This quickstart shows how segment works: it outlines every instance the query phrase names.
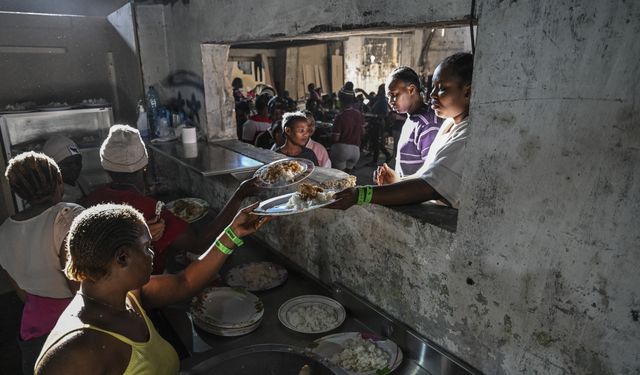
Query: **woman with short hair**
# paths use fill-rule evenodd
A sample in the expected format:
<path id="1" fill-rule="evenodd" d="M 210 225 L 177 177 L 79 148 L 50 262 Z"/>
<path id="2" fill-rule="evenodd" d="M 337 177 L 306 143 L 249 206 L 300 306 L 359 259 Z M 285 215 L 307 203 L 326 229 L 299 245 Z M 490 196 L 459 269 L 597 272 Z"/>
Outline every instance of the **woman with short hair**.
<path id="1" fill-rule="evenodd" d="M 178 357 L 173 347 L 158 334 L 145 311 L 190 298 L 212 282 L 221 266 L 233 249 L 242 244 L 241 238 L 254 232 L 271 218 L 256 216 L 250 213 L 257 203 L 240 211 L 205 254 L 179 274 L 151 275 L 153 258 L 150 233 L 143 216 L 130 206 L 109 204 L 89 208 L 75 219 L 69 234 L 67 247 L 69 255 L 66 270 L 67 277 L 80 282 L 80 290 L 62 315 L 46 342 L 36 364 L 36 374 L 177 374 L 179 367 Z"/>
<path id="2" fill-rule="evenodd" d="M 66 257 L 63 244 L 74 217 L 84 210 L 78 204 L 61 202 L 64 190 L 62 176 L 56 163 L 43 153 L 27 152 L 10 159 L 5 175 L 13 192 L 28 203 L 28 207 L 5 220 L 0 227 L 0 265 L 10 277 L 11 282 L 20 298 L 24 303 L 18 340 L 22 355 L 23 374 L 32 374 L 35 361 L 45 340 L 62 312 L 71 300 L 77 286 L 67 280 L 61 271 Z"/>

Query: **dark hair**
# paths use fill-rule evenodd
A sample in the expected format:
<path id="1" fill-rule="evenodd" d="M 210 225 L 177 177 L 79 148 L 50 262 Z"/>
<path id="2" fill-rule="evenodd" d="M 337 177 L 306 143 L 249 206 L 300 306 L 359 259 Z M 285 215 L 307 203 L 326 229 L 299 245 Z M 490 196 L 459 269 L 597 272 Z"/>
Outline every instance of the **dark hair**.
<path id="1" fill-rule="evenodd" d="M 309 122 L 309 120 L 305 114 L 306 113 L 299 111 L 295 111 L 297 112 L 288 112 L 283 115 L 282 121 L 282 125 L 283 129 L 287 128 L 292 127 L 294 123 L 300 120 L 304 120 L 305 122 Z"/>
<path id="2" fill-rule="evenodd" d="M 268 111 L 270 115 L 273 115 L 274 110 L 278 108 L 282 109 L 286 108 L 288 104 L 286 100 L 283 98 L 278 96 L 274 96 L 269 100 L 268 105 Z"/>
<path id="3" fill-rule="evenodd" d="M 53 197 L 62 181 L 62 176 L 58 166 L 54 160 L 44 154 L 30 151 L 18 155 L 9 161 L 5 174 L 11 188 L 19 197 L 29 202 L 36 202 Z"/>
<path id="4" fill-rule="evenodd" d="M 116 255 L 117 250 L 125 246 L 133 246 L 140 236 L 141 224 L 145 224 L 145 219 L 140 212 L 128 205 L 104 204 L 88 208 L 75 218 L 71 226 L 67 239 L 67 260 L 65 272 L 69 279 L 77 281 L 89 280 L 96 281 L 109 274 L 109 265 Z"/>
<path id="5" fill-rule="evenodd" d="M 264 94 L 259 95 L 255 102 L 256 110 L 259 112 L 267 108 L 269 102 L 272 97 L 270 93 L 262 93 Z"/>
<path id="6" fill-rule="evenodd" d="M 449 74 L 460 82 L 462 86 L 467 85 L 471 85 L 472 81 L 473 65 L 473 56 L 471 53 L 461 52 L 447 57 L 439 64 L 441 71 L 446 69 Z"/>
<path id="7" fill-rule="evenodd" d="M 308 91 L 311 91 L 315 89 L 315 84 L 313 83 L 309 83 L 307 87 Z"/>
<path id="8" fill-rule="evenodd" d="M 413 84 L 420 92 L 422 88 L 420 79 L 417 73 L 411 68 L 407 66 L 400 66 L 392 71 L 389 76 L 390 77 L 386 80 L 390 83 L 394 81 L 401 81 L 408 85 Z"/>
<path id="9" fill-rule="evenodd" d="M 237 77 L 232 80 L 232 88 L 236 89 L 244 87 L 243 86 L 243 82 L 241 78 Z"/>

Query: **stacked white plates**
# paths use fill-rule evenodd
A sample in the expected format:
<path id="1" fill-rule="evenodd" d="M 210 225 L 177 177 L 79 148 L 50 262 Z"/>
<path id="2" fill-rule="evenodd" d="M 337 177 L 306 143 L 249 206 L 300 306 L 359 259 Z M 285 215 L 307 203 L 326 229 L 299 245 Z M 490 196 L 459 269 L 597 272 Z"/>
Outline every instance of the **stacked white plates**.
<path id="1" fill-rule="evenodd" d="M 261 322 L 264 312 L 263 304 L 259 298 L 243 289 L 237 289 L 225 287 L 207 289 L 195 298 L 191 306 L 191 314 L 194 324 L 205 331 L 220 336 L 237 336 L 249 333 L 257 329 Z"/>

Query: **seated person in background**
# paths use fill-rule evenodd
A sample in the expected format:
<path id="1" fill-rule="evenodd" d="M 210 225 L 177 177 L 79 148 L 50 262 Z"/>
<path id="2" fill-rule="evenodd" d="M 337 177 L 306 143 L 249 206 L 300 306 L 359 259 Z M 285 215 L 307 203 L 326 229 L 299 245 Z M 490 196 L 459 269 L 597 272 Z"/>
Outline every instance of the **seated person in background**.
<path id="1" fill-rule="evenodd" d="M 310 128 L 309 121 L 303 112 L 291 112 L 289 113 L 285 113 L 282 120 L 282 125 L 285 141 L 283 145 L 275 150 L 277 152 L 290 157 L 303 158 L 311 161 L 318 167 L 318 160 L 314 152 L 306 146 L 310 138 Z"/>
<path id="2" fill-rule="evenodd" d="M 290 97 L 290 95 L 289 91 L 285 90 L 283 93 L 283 96 L 284 98 L 287 102 L 287 110 L 288 112 L 292 112 L 297 110 L 297 104 L 295 100 Z"/>
<path id="3" fill-rule="evenodd" d="M 370 150 L 373 156 L 372 161 L 369 165 L 376 166 L 378 162 L 379 155 L 381 151 L 385 156 L 387 163 L 392 157 L 384 145 L 382 138 L 384 132 L 387 116 L 389 111 L 385 94 L 385 84 L 380 84 L 377 95 L 370 99 L 371 113 L 375 114 L 377 117 L 369 120 L 368 128 L 370 145 Z"/>
<path id="4" fill-rule="evenodd" d="M 272 149 L 275 144 L 276 148 L 281 146 L 284 141 L 282 138 L 277 139 L 274 137 L 278 137 L 278 124 L 286 110 L 287 102 L 282 97 L 274 96 L 268 102 L 267 106 L 270 118 L 272 122 L 270 130 L 262 133 L 257 136 L 255 142 L 255 146 L 267 149 Z"/>
<path id="5" fill-rule="evenodd" d="M 250 106 L 248 101 L 243 101 L 235 105 L 235 113 L 237 128 L 237 139 L 242 140 L 243 125 L 249 118 L 250 110 L 251 112 Z"/>
<path id="6" fill-rule="evenodd" d="M 268 108 L 267 104 L 272 97 L 267 93 L 263 93 L 255 100 L 257 113 L 256 115 L 250 117 L 242 126 L 242 140 L 247 143 L 254 144 L 257 136 L 263 132 L 267 131 L 270 127 L 272 121 L 269 116 Z"/>
<path id="7" fill-rule="evenodd" d="M 360 148 L 363 135 L 365 122 L 362 113 L 356 108 L 357 102 L 352 88 L 353 84 L 348 81 L 338 94 L 342 109 L 335 119 L 332 131 L 332 141 L 334 142 L 331 146 L 330 153 L 331 161 L 334 168 L 350 173 L 357 163 L 360 157 Z"/>
<path id="8" fill-rule="evenodd" d="M 5 271 L 18 296 L 24 302 L 19 332 L 18 342 L 22 355 L 22 366 L 23 374 L 32 374 L 37 355 L 58 318 L 70 301 L 77 288 L 77 284 L 68 281 L 60 271 L 64 266 L 66 255 L 63 244 L 72 221 L 84 209 L 78 204 L 61 202 L 63 187 L 63 178 L 55 162 L 44 154 L 32 152 L 27 152 L 10 159 L 5 174 L 12 191 L 29 203 L 29 207 L 6 219 L 0 227 L 0 271 Z"/>
<path id="9" fill-rule="evenodd" d="M 160 218 L 156 218 L 155 214 L 156 200 L 145 195 L 144 170 L 148 163 L 147 151 L 137 129 L 124 125 L 115 125 L 110 128 L 109 135 L 102 145 L 100 151 L 101 164 L 113 180 L 111 184 L 98 189 L 89 194 L 86 201 L 87 207 L 103 203 L 117 203 L 130 205 L 142 213 L 146 220 L 154 224 L 158 221 L 163 222 L 164 228 L 162 235 L 153 236 L 154 261 L 153 268 L 153 274 L 161 273 L 164 269 L 168 250 L 170 246 L 183 251 L 197 252 L 203 250 L 211 241 L 229 222 L 242 203 L 243 199 L 253 193 L 256 188 L 253 181 L 247 181 L 240 186 L 226 205 L 213 222 L 202 235 L 196 236 L 192 230 L 187 230 L 189 225 L 166 209 L 161 210 Z"/>
<path id="10" fill-rule="evenodd" d="M 446 118 L 432 145 L 425 163 L 427 167 L 420 178 L 408 179 L 388 185 L 360 187 L 346 189 L 336 194 L 337 201 L 330 208 L 345 209 L 357 203 L 361 204 L 368 202 L 383 205 L 398 205 L 416 203 L 432 200 L 439 200 L 455 208 L 460 206 L 461 180 L 464 167 L 464 152 L 469 131 L 468 117 L 471 92 L 473 65 L 473 56 L 468 53 L 457 53 L 446 58 L 438 65 L 433 74 L 433 88 L 431 92 L 432 106 L 438 117 Z"/>
<path id="11" fill-rule="evenodd" d="M 141 214 L 130 206 L 109 204 L 89 208 L 74 221 L 69 234 L 67 248 L 70 255 L 65 270 L 67 277 L 80 282 L 80 289 L 60 318 L 48 338 L 36 363 L 36 374 L 134 374 L 176 375 L 180 366 L 178 355 L 171 345 L 159 335 L 146 313 L 151 309 L 190 299 L 211 283 L 233 249 L 242 245 L 241 238 L 254 232 L 270 219 L 250 214 L 257 203 L 240 211 L 225 230 L 200 258 L 180 273 L 151 276 L 153 253 L 150 233 Z"/>
<path id="12" fill-rule="evenodd" d="M 421 80 L 414 70 L 405 66 L 401 66 L 393 71 L 387 79 L 386 86 L 389 106 L 398 113 L 408 115 L 402 128 L 398 143 L 397 152 L 395 159 L 395 171 L 389 167 L 386 163 L 379 167 L 375 175 L 375 181 L 378 185 L 382 185 L 397 182 L 404 178 L 417 178 L 421 176 L 427 166 L 426 161 L 431 146 L 444 119 L 437 117 L 435 111 L 422 99 Z"/>
<path id="13" fill-rule="evenodd" d="M 315 132 L 315 119 L 312 113 L 308 111 L 303 112 L 307 118 L 309 122 L 310 129 L 309 140 L 306 145 L 306 147 L 312 150 L 316 156 L 319 166 L 326 168 L 331 168 L 331 161 L 329 157 L 328 153 L 325 147 L 321 144 L 315 141 L 311 138 Z"/>
<path id="14" fill-rule="evenodd" d="M 82 156 L 79 151 L 77 144 L 67 137 L 60 135 L 54 135 L 47 140 L 43 146 L 42 152 L 53 159 L 59 167 L 64 183 L 64 193 L 62 199 L 63 202 L 70 202 L 77 203 L 84 199 L 85 194 L 77 183 L 80 174 L 82 169 Z"/>

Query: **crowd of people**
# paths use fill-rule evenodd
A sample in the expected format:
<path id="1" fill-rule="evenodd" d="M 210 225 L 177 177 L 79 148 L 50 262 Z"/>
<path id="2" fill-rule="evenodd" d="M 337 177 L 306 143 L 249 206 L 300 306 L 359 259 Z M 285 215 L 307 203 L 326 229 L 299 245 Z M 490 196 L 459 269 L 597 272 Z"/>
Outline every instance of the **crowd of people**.
<path id="1" fill-rule="evenodd" d="M 83 192 L 76 183 L 83 163 L 77 145 L 67 138 L 57 135 L 46 142 L 41 153 L 29 151 L 9 160 L 5 176 L 13 192 L 26 202 L 26 208 L 6 219 L 1 226 L 0 264 L 24 303 L 19 337 L 24 373 L 53 374 L 84 373 L 133 373 L 174 374 L 178 372 L 178 358 L 174 349 L 157 332 L 145 311 L 190 298 L 210 283 L 228 256 L 243 243 L 241 238 L 256 231 L 272 218 L 250 214 L 257 204 L 241 209 L 244 198 L 255 195 L 259 189 L 254 179 L 242 182 L 212 223 L 199 232 L 166 209 L 156 212 L 157 200 L 146 194 L 145 173 L 149 158 L 138 130 L 126 125 L 113 125 L 100 148 L 100 161 L 112 182 L 91 192 Z M 333 120 L 330 150 L 311 138 L 316 130 L 316 116 L 325 101 L 317 87 L 310 85 L 307 111 L 298 111 L 288 95 L 278 96 L 264 91 L 255 100 L 255 113 L 240 125 L 238 133 L 242 140 L 291 157 L 305 158 L 317 165 L 351 171 L 358 161 L 366 127 L 375 159 L 381 151 L 389 161 L 391 156 L 380 141 L 391 113 L 404 115 L 393 169 L 386 162 L 376 169 L 374 185 L 349 188 L 336 194 L 337 201 L 329 208 L 346 209 L 356 204 L 398 205 L 435 200 L 456 208 L 460 205 L 460 189 L 466 143 L 474 57 L 466 52 L 447 57 L 435 70 L 427 101 L 423 96 L 425 90 L 418 74 L 407 66 L 395 69 L 376 93 L 367 94 L 369 112 L 375 115 L 366 121 L 353 83 L 347 82 L 337 94 L 340 109 Z M 198 259 L 178 274 L 163 274 L 169 257 L 184 251 L 201 253 Z M 249 102 L 240 90 L 242 83 L 234 82 L 234 95 L 239 105 Z"/>

